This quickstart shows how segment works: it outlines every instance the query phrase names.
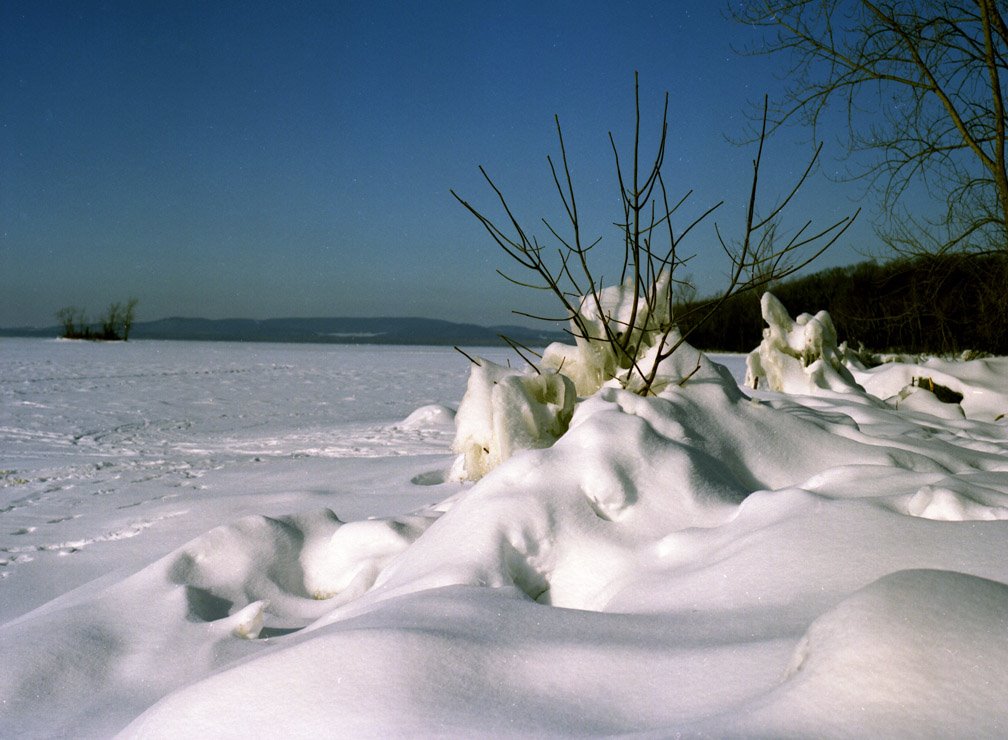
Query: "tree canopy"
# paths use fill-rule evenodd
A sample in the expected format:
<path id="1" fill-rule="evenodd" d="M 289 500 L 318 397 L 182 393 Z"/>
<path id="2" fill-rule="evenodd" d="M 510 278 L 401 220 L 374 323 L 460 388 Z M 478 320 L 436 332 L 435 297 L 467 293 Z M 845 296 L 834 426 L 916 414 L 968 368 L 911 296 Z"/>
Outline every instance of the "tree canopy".
<path id="1" fill-rule="evenodd" d="M 773 109 L 773 122 L 778 125 L 793 119 L 818 127 L 827 108 L 840 104 L 847 112 L 849 150 L 869 155 L 851 170 L 855 177 L 864 177 L 881 194 L 880 236 L 899 252 L 1008 251 L 1008 171 L 1006 167 L 1006 125 L 1004 76 L 1008 71 L 1008 31 L 1003 0 L 759 0 L 738 5 L 732 12 L 736 19 L 764 31 L 761 41 L 751 48 L 752 53 L 778 55 L 788 59 L 786 92 Z M 920 214 L 905 205 L 903 196 L 916 185 L 926 187 L 928 193 L 945 202 L 944 214 Z"/>

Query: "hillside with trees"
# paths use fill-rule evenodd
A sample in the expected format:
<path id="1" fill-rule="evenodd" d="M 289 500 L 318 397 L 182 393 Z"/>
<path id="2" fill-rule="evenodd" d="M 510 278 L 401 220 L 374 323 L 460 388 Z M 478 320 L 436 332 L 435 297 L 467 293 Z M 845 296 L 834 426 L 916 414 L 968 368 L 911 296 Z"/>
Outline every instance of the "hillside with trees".
<path id="1" fill-rule="evenodd" d="M 861 345 L 876 351 L 955 353 L 972 350 L 1008 355 L 1008 254 L 965 254 L 924 255 L 882 263 L 869 262 L 823 270 L 807 276 L 773 284 L 769 289 L 793 315 L 828 309 L 841 339 L 856 348 Z M 735 295 L 705 325 L 697 327 L 690 335 L 691 342 L 700 348 L 733 351 L 751 351 L 760 341 L 763 327 L 758 293 Z M 689 331 L 689 318 L 704 301 L 695 301 L 677 306 L 677 313 Z"/>

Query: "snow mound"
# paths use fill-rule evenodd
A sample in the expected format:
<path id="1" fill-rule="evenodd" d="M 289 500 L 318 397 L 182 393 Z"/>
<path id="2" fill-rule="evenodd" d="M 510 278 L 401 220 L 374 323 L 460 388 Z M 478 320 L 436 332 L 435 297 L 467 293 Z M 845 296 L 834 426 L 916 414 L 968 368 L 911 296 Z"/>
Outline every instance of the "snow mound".
<path id="1" fill-rule="evenodd" d="M 399 428 L 410 430 L 445 430 L 454 428 L 456 411 L 446 406 L 438 404 L 431 404 L 418 408 L 399 424 Z"/>
<path id="2" fill-rule="evenodd" d="M 320 612 L 318 600 L 328 600 L 327 609 L 366 593 L 384 567 L 418 538 L 442 513 L 432 508 L 410 516 L 342 522 L 329 508 L 304 514 L 276 518 L 253 516 L 214 529 L 183 547 L 169 558 L 169 581 L 185 588 L 189 620 L 214 621 L 228 617 L 252 602 L 263 604 L 271 620 L 287 625 L 315 618 Z"/>
<path id="3" fill-rule="evenodd" d="M 909 498 L 906 504 L 907 511 L 910 515 L 938 521 L 984 521 L 1008 519 L 1008 492 L 978 482 L 953 479 L 930 485 L 923 486 Z M 1001 488 L 1005 489 L 1005 481 L 1001 481 Z"/>
<path id="4" fill-rule="evenodd" d="M 742 723 L 741 732 L 814 736 L 886 736 L 895 732 L 902 736 L 1002 736 L 1008 729 L 1008 705 L 1003 700 L 1003 688 L 1008 680 L 1008 585 L 960 573 L 932 570 L 904 570 L 887 575 L 856 592 L 814 621 L 796 649 L 785 683 Z"/>
<path id="5" fill-rule="evenodd" d="M 924 387 L 910 385 L 906 387 L 895 396 L 885 400 L 893 406 L 903 411 L 909 411 L 949 420 L 965 418 L 965 414 L 961 406 L 957 403 L 944 402 L 933 392 Z"/>
<path id="6" fill-rule="evenodd" d="M 552 447 L 512 457 L 459 499 L 428 531 L 382 573 L 369 599 L 449 585 L 513 586 L 538 602 L 594 610 L 604 606 L 604 594 L 623 573 L 633 572 L 634 551 L 673 529 L 713 526 L 730 517 L 748 489 L 718 459 L 685 443 L 683 426 L 674 419 L 675 408 L 666 402 L 647 400 L 620 389 L 608 389 L 582 405 L 572 418 L 570 430 Z M 610 444 L 615 435 L 622 444 Z"/>
<path id="7" fill-rule="evenodd" d="M 946 418 L 963 417 L 984 421 L 1008 421 L 1008 385 L 1004 382 L 1008 375 L 1008 357 L 996 357 L 959 361 L 931 358 L 918 362 L 893 362 L 867 369 L 851 363 L 849 367 L 857 382 L 870 394 L 881 399 L 890 399 L 894 406 L 920 411 Z M 928 390 L 918 386 L 922 378 L 929 384 L 938 384 L 962 396 L 962 400 L 957 404 L 943 404 L 940 408 Z M 900 400 L 901 393 L 906 389 L 913 389 L 913 396 Z"/>

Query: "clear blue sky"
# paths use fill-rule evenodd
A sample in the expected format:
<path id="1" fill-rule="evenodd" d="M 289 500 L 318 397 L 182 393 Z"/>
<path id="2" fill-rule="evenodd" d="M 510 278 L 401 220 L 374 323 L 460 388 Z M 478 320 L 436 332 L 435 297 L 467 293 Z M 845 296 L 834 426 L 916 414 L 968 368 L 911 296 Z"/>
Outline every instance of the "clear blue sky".
<path id="1" fill-rule="evenodd" d="M 4 0 L 0 10 L 0 326 L 49 325 L 60 306 L 77 305 L 97 314 L 112 301 L 137 296 L 139 321 L 174 315 L 228 317 L 412 315 L 488 323 L 511 322 L 511 308 L 546 305 L 500 280 L 494 268 L 510 266 L 478 225 L 449 195 L 451 187 L 481 206 L 493 206 L 476 166 L 484 164 L 530 223 L 559 207 L 544 157 L 556 149 L 552 115 L 560 114 L 577 185 L 593 232 L 611 234 L 617 205 L 607 131 L 626 143 L 633 123 L 633 72 L 639 69 L 647 135 L 653 133 L 662 93 L 672 93 L 668 171 L 674 192 L 695 188 L 696 209 L 727 198 L 718 220 L 730 233 L 741 220 L 752 152 L 725 141 L 744 132 L 746 110 L 780 85 L 772 59 L 739 57 L 732 49 L 754 40 L 749 29 L 725 18 L 717 0 L 530 2 L 154 2 Z M 786 177 L 801 171 L 810 148 L 796 133 L 775 138 L 769 145 L 768 196 L 787 189 Z M 820 221 L 852 211 L 858 190 L 819 177 L 806 192 L 806 213 Z M 688 267 L 703 292 L 715 288 L 726 270 L 710 228 L 704 228 L 686 246 L 704 254 Z M 867 218 L 822 264 L 850 263 L 872 240 Z"/>

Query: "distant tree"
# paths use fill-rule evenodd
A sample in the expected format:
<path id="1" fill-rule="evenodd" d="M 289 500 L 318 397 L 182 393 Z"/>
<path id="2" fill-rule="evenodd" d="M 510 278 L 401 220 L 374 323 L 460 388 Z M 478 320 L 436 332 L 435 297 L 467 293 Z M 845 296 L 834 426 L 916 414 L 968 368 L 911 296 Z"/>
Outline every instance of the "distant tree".
<path id="1" fill-rule="evenodd" d="M 75 307 L 65 307 L 58 310 L 56 316 L 62 327 L 64 338 L 117 341 L 127 341 L 134 322 L 135 307 L 139 301 L 135 298 L 130 298 L 125 305 L 117 302 L 111 304 L 99 323 L 97 332 L 93 329 L 83 310 Z"/>
<path id="2" fill-rule="evenodd" d="M 135 310 L 138 300 L 136 297 L 131 297 L 127 302 L 123 310 L 121 319 L 122 337 L 123 341 L 127 341 L 134 322 Z"/>
<path id="3" fill-rule="evenodd" d="M 121 323 L 123 310 L 121 304 L 117 302 L 110 305 L 101 324 L 101 333 L 100 338 L 107 340 L 116 340 L 121 338 L 118 331 Z"/>
<path id="4" fill-rule="evenodd" d="M 60 308 L 56 313 L 56 317 L 63 329 L 63 336 L 67 338 L 83 338 L 88 329 L 88 323 L 82 310 L 72 306 Z"/>
<path id="5" fill-rule="evenodd" d="M 914 253 L 956 250 L 975 252 L 1008 252 L 1008 169 L 1006 163 L 1005 77 L 1008 73 L 1008 31 L 1003 0 L 756 0 L 732 5 L 731 15 L 748 25 L 767 29 L 766 38 L 752 47 L 753 53 L 788 56 L 788 90 L 771 113 L 773 125 L 797 118 L 815 127 L 834 99 L 847 109 L 850 150 L 875 153 L 874 161 L 853 175 L 866 178 L 879 191 L 887 219 L 878 227 L 881 238 L 896 251 Z M 931 194 L 946 201 L 945 213 L 937 219 L 912 213 L 901 205 L 901 198 L 914 183 L 923 183 Z"/>

